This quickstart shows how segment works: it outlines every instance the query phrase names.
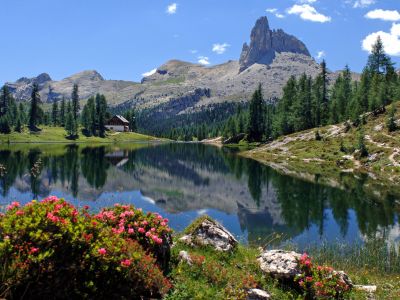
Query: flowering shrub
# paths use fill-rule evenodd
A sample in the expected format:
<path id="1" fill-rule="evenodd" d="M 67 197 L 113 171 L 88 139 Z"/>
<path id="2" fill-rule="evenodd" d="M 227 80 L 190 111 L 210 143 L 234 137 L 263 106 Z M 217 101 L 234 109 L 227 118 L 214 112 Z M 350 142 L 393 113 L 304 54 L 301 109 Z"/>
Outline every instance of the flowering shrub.
<path id="1" fill-rule="evenodd" d="M 149 237 L 144 241 L 141 236 L 135 235 L 130 229 L 137 229 L 130 225 L 130 210 L 135 215 L 137 211 L 132 206 L 115 208 L 94 216 L 88 213 L 88 207 L 79 210 L 64 200 L 53 197 L 49 197 L 39 202 L 33 201 L 22 207 L 18 202 L 13 202 L 6 213 L 0 216 L 0 264 L 4 267 L 0 277 L 0 296 L 18 299 L 27 294 L 32 298 L 65 298 L 67 294 L 69 298 L 124 298 L 159 297 L 167 292 L 171 286 L 163 274 L 152 251 L 157 250 L 160 244 L 158 239 L 170 239 L 168 226 L 161 221 L 156 228 L 157 239 Z M 137 212 L 137 222 L 148 222 L 154 227 L 159 216 L 147 216 Z M 115 218 L 120 226 L 115 230 L 115 226 L 106 215 L 116 214 L 120 213 Z"/>
<path id="2" fill-rule="evenodd" d="M 295 280 L 304 291 L 307 296 L 311 298 L 326 299 L 342 299 L 347 292 L 349 292 L 351 287 L 345 281 L 341 274 L 333 270 L 333 268 L 325 266 L 314 265 L 310 257 L 305 253 L 300 257 L 299 263 L 301 274 L 296 276 Z"/>
<path id="3" fill-rule="evenodd" d="M 143 213 L 142 209 L 137 209 L 131 205 L 125 205 L 115 204 L 114 208 L 105 208 L 93 217 L 108 225 L 115 234 L 125 238 L 129 238 L 138 241 L 143 248 L 154 255 L 160 265 L 164 268 L 166 268 L 170 258 L 170 246 L 172 242 L 171 234 L 171 230 L 168 225 L 169 220 L 156 213 Z"/>

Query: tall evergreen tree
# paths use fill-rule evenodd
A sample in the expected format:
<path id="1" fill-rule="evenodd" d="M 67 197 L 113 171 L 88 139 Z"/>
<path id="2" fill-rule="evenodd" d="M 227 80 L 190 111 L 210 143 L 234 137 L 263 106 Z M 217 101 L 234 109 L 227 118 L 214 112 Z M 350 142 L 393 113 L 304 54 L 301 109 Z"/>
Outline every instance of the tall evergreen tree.
<path id="1" fill-rule="evenodd" d="M 91 128 L 92 122 L 90 113 L 88 105 L 86 104 L 83 109 L 81 119 L 82 126 L 84 127 L 85 133 L 85 134 L 90 136 L 91 134 Z"/>
<path id="2" fill-rule="evenodd" d="M 322 80 L 321 79 L 322 89 L 320 105 L 321 109 L 320 108 L 321 121 L 321 125 L 327 125 L 329 121 L 329 107 L 328 90 L 328 86 L 327 69 L 326 62 L 324 59 L 321 64 L 321 75 L 320 73 Z"/>
<path id="3" fill-rule="evenodd" d="M 60 124 L 61 126 L 65 126 L 66 115 L 65 114 L 66 106 L 65 101 L 65 97 L 63 96 L 61 101 L 60 110 L 60 114 L 59 118 Z"/>
<path id="4" fill-rule="evenodd" d="M 79 96 L 78 85 L 76 84 L 74 84 L 73 89 L 71 96 L 72 105 L 72 109 L 74 120 L 77 121 L 78 117 L 78 115 L 80 107 L 79 100 Z"/>
<path id="5" fill-rule="evenodd" d="M 53 126 L 57 126 L 59 124 L 59 120 L 58 103 L 55 101 L 54 100 L 52 107 L 52 124 Z"/>
<path id="6" fill-rule="evenodd" d="M 39 109 L 40 97 L 38 90 L 38 85 L 35 83 L 32 90 L 31 97 L 31 103 L 29 115 L 29 130 L 34 131 L 38 130 L 37 125 L 39 113 Z"/>
<path id="7" fill-rule="evenodd" d="M 264 106 L 262 92 L 261 83 L 258 88 L 254 93 L 250 102 L 249 109 L 249 122 L 247 132 L 249 140 L 254 141 L 261 141 L 264 133 Z"/>

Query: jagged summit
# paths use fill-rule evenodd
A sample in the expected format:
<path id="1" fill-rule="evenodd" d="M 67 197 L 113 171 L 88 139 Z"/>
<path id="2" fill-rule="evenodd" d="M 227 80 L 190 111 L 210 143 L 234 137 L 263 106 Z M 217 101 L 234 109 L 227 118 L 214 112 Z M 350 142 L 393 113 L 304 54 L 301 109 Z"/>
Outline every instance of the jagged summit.
<path id="1" fill-rule="evenodd" d="M 239 64 L 240 62 L 240 73 L 255 63 L 268 65 L 272 63 L 276 55 L 276 53 L 287 52 L 302 54 L 307 56 L 311 56 L 305 44 L 295 37 L 286 33 L 282 29 L 274 30 L 270 29 L 268 20 L 265 16 L 258 19 L 251 32 L 250 41 L 250 45 L 244 43 L 240 57 Z"/>

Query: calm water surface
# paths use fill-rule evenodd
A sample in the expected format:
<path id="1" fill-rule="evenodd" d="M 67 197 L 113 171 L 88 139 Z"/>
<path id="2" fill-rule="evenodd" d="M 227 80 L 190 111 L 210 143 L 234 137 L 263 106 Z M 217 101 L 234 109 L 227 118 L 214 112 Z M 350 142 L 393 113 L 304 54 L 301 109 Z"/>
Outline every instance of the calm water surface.
<path id="1" fill-rule="evenodd" d="M 52 195 L 64 198 L 79 206 L 88 205 L 95 211 L 115 203 L 132 204 L 147 211 L 155 211 L 170 219 L 172 227 L 179 231 L 200 215 L 207 214 L 221 222 L 243 242 L 262 244 L 274 233 L 280 233 L 284 240 L 296 243 L 300 247 L 323 241 L 334 242 L 340 241 L 359 242 L 373 236 L 382 236 L 393 241 L 400 241 L 400 229 L 398 225 L 398 200 L 389 195 L 378 198 L 363 191 L 363 179 L 353 180 L 347 189 L 332 188 L 283 175 L 255 161 L 239 157 L 231 150 L 196 144 L 177 144 L 155 145 L 135 144 L 135 145 L 91 147 L 54 145 L 13 145 L 0 148 L 0 204 L 4 210 L 5 205 L 15 200 L 26 202 Z M 347 182 L 349 178 L 342 178 Z"/>

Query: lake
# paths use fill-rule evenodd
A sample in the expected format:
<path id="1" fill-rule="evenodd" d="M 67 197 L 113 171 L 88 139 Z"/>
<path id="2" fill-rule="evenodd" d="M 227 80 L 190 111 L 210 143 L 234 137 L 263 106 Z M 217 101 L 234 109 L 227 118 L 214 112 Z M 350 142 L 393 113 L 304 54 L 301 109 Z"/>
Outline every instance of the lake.
<path id="1" fill-rule="evenodd" d="M 296 244 L 301 248 L 314 243 L 327 242 L 362 242 L 371 237 L 383 237 L 391 241 L 398 242 L 400 238 L 399 215 L 399 202 L 393 195 L 378 196 L 374 194 L 367 194 L 363 188 L 364 180 L 350 175 L 342 175 L 347 188 L 330 187 L 284 175 L 255 161 L 238 156 L 235 150 L 197 144 L 185 144 L 174 143 L 161 145 L 137 144 L 116 146 L 38 145 L 20 145 L 0 146 L 0 205 L 4 210 L 6 205 L 15 200 L 25 203 L 33 199 L 41 199 L 50 195 L 62 197 L 79 206 L 89 205 L 93 212 L 105 206 L 111 206 L 115 203 L 132 204 L 145 210 L 157 212 L 170 219 L 171 226 L 179 232 L 200 215 L 207 214 L 220 222 L 244 243 L 262 245 L 274 239 L 276 233 L 281 237 L 276 243 L 284 241 Z"/>

